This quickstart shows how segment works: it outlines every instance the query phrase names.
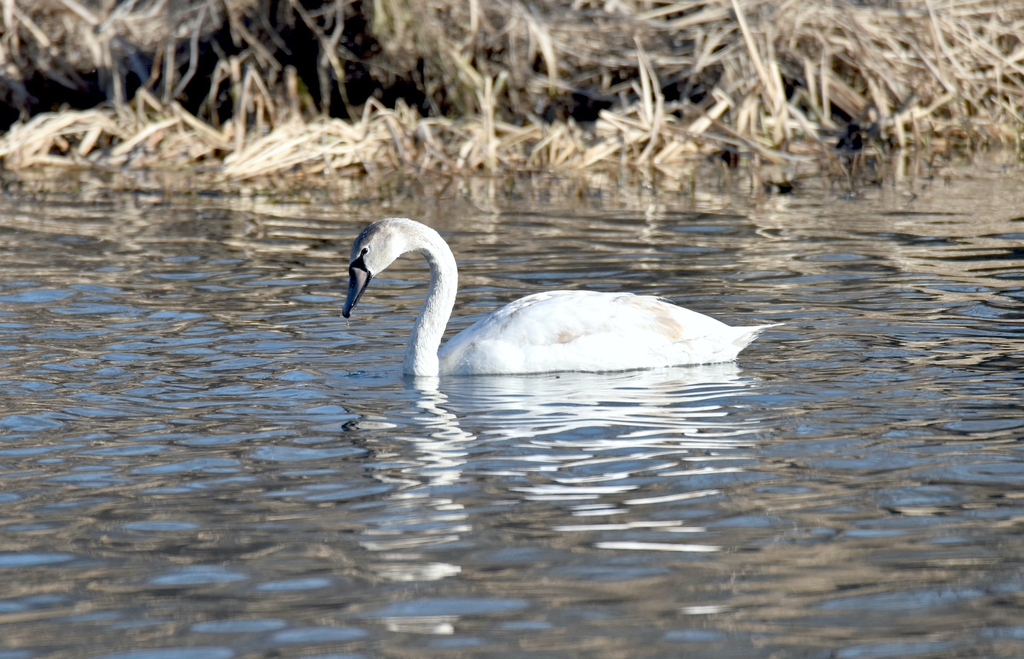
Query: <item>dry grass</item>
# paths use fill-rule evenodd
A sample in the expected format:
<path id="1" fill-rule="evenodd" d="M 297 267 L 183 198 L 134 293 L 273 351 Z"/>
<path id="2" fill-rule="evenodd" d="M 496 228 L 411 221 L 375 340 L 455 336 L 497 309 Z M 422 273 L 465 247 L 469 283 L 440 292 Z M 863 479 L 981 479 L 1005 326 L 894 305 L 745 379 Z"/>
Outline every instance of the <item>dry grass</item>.
<path id="1" fill-rule="evenodd" d="M 21 108 L 24 116 L 0 140 L 0 161 L 7 170 L 41 165 L 150 168 L 212 165 L 214 174 L 233 181 L 289 172 L 348 175 L 392 169 L 451 174 L 484 171 L 575 171 L 627 167 L 681 177 L 696 157 L 725 149 L 763 163 L 811 162 L 834 169 L 847 166 L 834 147 L 843 131 L 863 137 L 867 151 L 1017 144 L 1024 114 L 1024 4 L 985 0 L 908 0 L 862 4 L 813 0 L 548 0 L 531 4 L 500 0 L 327 0 L 321 3 L 283 2 L 275 17 L 260 0 L 126 0 L 1 0 L 3 31 L 0 41 L 1 87 L 10 105 Z M 327 119 L 328 92 L 315 101 L 285 61 L 285 27 L 300 21 L 315 35 L 319 49 L 319 89 L 346 89 L 346 67 L 358 60 L 380 83 L 414 80 L 430 110 L 428 117 L 399 99 L 391 109 L 372 97 L 356 106 L 342 93 L 350 119 Z M 88 70 L 96 70 L 107 101 L 92 109 L 31 113 L 28 81 L 39 74 L 70 89 L 81 88 Z M 222 27 L 231 36 L 238 52 L 220 57 L 203 82 L 205 97 L 193 114 L 183 108 L 186 89 L 195 97 L 202 46 Z M 361 16 L 379 48 L 359 58 L 345 45 L 343 27 Z M 575 121 L 582 100 L 604 106 L 590 122 Z M 125 98 L 130 74 L 143 83 L 130 100 Z"/>

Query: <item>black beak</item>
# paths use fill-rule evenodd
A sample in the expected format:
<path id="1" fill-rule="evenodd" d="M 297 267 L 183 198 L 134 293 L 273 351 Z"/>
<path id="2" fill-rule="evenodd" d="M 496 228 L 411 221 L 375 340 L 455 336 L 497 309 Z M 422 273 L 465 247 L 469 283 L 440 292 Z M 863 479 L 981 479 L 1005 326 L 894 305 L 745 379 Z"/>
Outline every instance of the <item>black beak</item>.
<path id="1" fill-rule="evenodd" d="M 349 273 L 350 277 L 347 298 L 342 313 L 345 318 L 349 318 L 351 311 L 355 306 L 361 297 L 372 277 L 365 265 L 361 255 L 359 258 L 352 262 L 349 268 Z"/>

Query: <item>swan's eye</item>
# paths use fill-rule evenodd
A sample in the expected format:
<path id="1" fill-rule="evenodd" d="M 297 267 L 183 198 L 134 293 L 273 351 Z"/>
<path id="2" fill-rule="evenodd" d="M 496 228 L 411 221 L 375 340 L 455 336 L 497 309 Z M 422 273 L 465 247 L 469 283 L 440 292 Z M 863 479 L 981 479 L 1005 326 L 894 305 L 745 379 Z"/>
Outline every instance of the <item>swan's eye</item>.
<path id="1" fill-rule="evenodd" d="M 360 253 L 360 256 L 362 256 L 369 252 L 368 247 L 363 247 Z"/>

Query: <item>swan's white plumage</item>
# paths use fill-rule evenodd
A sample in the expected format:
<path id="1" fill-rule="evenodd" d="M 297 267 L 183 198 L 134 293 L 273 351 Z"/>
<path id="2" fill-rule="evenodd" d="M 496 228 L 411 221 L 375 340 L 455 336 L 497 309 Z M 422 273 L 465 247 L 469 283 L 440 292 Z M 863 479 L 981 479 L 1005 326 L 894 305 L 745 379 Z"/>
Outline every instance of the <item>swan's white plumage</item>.
<path id="1" fill-rule="evenodd" d="M 534 373 L 556 371 L 610 371 L 730 361 L 761 331 L 761 327 L 730 327 L 719 321 L 654 297 L 630 294 L 583 291 L 551 291 L 528 296 L 513 302 L 461 332 L 447 342 L 439 352 L 441 374 L 498 373 Z"/>
<path id="2" fill-rule="evenodd" d="M 363 258 L 371 276 L 386 268 L 401 253 L 412 251 L 423 253 L 431 267 L 431 286 L 425 306 L 416 322 L 405 362 L 405 371 L 412 375 L 537 373 L 557 371 L 611 371 L 732 361 L 762 330 L 772 326 L 734 327 L 652 296 L 586 291 L 555 291 L 533 294 L 512 302 L 459 333 L 438 351 L 441 335 L 454 303 L 456 274 L 455 262 L 447 245 L 434 230 L 410 220 L 393 218 L 373 224 L 360 237 L 353 248 L 353 264 Z M 346 315 L 360 292 L 351 290 Z"/>

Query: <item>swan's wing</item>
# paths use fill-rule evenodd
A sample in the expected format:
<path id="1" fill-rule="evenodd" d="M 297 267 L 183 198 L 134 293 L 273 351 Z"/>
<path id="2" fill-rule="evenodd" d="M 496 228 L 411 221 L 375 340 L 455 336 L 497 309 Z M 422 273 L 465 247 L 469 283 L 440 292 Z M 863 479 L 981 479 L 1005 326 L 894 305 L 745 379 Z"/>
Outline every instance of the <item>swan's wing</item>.
<path id="1" fill-rule="evenodd" d="M 528 296 L 511 303 L 452 338 L 439 353 L 442 371 L 448 373 L 517 373 L 565 370 L 602 371 L 731 360 L 758 333 L 751 328 L 732 328 L 714 319 L 650 296 L 586 291 L 551 291 Z"/>

